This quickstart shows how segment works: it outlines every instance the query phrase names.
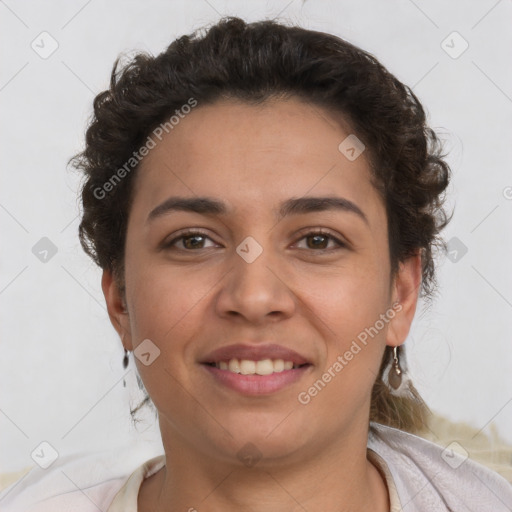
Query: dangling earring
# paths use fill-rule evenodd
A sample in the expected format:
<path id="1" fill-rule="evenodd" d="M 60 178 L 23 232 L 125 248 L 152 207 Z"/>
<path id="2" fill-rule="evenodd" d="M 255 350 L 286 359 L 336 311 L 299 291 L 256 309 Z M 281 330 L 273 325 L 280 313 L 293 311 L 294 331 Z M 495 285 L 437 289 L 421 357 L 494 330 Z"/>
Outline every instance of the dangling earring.
<path id="1" fill-rule="evenodd" d="M 388 374 L 388 381 L 389 385 L 392 389 L 396 391 L 400 387 L 402 383 L 402 370 L 400 366 L 399 357 L 399 347 L 395 346 L 393 350 L 393 362 Z"/>
<path id="2" fill-rule="evenodd" d="M 129 363 L 128 352 L 125 348 L 124 351 L 123 364 L 123 369 L 125 369 L 127 368 Z M 123 387 L 126 387 L 126 382 L 124 378 L 123 379 Z"/>

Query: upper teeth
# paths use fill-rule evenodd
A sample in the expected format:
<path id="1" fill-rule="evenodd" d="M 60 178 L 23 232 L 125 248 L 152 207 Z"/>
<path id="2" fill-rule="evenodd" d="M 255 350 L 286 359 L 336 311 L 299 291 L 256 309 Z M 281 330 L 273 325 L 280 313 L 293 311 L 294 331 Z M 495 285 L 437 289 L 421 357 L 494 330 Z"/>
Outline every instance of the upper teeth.
<path id="1" fill-rule="evenodd" d="M 222 361 L 215 363 L 215 366 L 223 370 L 227 370 L 245 375 L 257 374 L 258 375 L 268 375 L 277 372 L 281 372 L 284 370 L 289 370 L 294 367 L 294 363 L 291 361 L 285 361 L 281 359 L 271 360 L 273 359 L 266 359 L 257 361 L 242 359 L 240 360 L 235 358 L 228 361 Z"/>

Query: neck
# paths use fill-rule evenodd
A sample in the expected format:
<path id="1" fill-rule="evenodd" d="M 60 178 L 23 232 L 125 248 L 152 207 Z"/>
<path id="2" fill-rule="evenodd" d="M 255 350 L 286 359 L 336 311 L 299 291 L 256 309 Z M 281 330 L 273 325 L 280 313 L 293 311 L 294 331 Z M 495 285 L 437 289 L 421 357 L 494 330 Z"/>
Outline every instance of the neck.
<path id="1" fill-rule="evenodd" d="M 138 510 L 142 512 L 156 512 L 195 511 L 206 512 L 222 510 L 228 512 L 250 508 L 254 512 L 270 512 L 286 510 L 293 512 L 315 511 L 332 512 L 371 510 L 375 512 L 389 512 L 389 497 L 386 484 L 381 474 L 366 457 L 366 437 L 355 443 L 342 439 L 334 447 L 331 442 L 323 451 L 315 447 L 314 455 L 297 455 L 297 460 L 280 461 L 261 459 L 252 467 L 247 467 L 239 463 L 213 458 L 188 445 L 186 440 L 177 436 L 163 436 L 167 464 L 157 473 L 143 482 L 139 493 Z"/>

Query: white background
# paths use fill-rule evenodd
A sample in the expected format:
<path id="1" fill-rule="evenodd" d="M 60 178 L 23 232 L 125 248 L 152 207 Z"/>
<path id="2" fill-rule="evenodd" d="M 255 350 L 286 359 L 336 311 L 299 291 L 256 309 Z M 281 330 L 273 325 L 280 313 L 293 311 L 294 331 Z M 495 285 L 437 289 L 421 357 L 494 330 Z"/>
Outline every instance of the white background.
<path id="1" fill-rule="evenodd" d="M 29 455 L 43 440 L 48 442 L 61 454 L 140 444 L 142 460 L 161 451 L 158 429 L 150 410 L 136 430 L 132 427 L 129 414 L 129 391 L 134 375 L 130 371 L 127 388 L 122 387 L 122 346 L 108 320 L 100 287 L 100 270 L 83 254 L 77 237 L 79 176 L 65 167 L 68 159 L 82 147 L 84 131 L 94 96 L 107 87 L 112 64 L 120 52 L 136 50 L 160 52 L 177 37 L 230 13 L 250 21 L 275 17 L 346 38 L 377 56 L 400 80 L 413 87 L 428 112 L 430 124 L 442 134 L 454 174 L 449 197 L 456 214 L 445 234 L 447 240 L 457 237 L 468 249 L 455 263 L 444 257 L 439 263 L 440 294 L 430 309 L 417 317 L 407 344 L 413 380 L 433 410 L 455 421 L 465 421 L 488 433 L 494 424 L 502 436 L 512 443 L 512 273 L 512 172 L 512 69 L 510 65 L 512 2 L 505 0 L 460 1 L 364 0 L 239 2 L 218 0 L 168 1 L 4 1 L 0 2 L 0 67 L 1 155 L 0 226 L 2 235 L 0 276 L 1 338 L 0 377 L 0 470 L 13 471 L 35 464 Z M 440 44 L 455 30 L 470 44 L 459 58 L 449 57 Z M 58 42 L 58 50 L 43 60 L 30 45 L 45 30 Z M 47 237 L 57 246 L 58 253 L 44 264 L 31 251 L 40 238 Z M 462 43 L 452 37 L 449 42 L 457 51 Z"/>

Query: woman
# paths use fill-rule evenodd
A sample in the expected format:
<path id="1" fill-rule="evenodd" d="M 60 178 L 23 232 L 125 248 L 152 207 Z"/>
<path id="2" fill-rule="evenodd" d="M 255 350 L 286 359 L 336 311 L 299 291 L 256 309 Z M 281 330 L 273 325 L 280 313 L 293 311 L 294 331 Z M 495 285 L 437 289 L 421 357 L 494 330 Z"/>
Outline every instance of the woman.
<path id="1" fill-rule="evenodd" d="M 237 18 L 225 18 L 204 33 L 181 37 L 159 56 L 138 55 L 120 71 L 114 66 L 110 88 L 96 97 L 85 150 L 74 162 L 85 174 L 80 239 L 85 250 L 103 270 L 102 286 L 111 320 L 123 343 L 126 368 L 130 351 L 158 417 L 165 453 L 120 479 L 91 482 L 87 501 L 79 490 L 47 499 L 30 510 L 58 510 L 159 511 L 198 510 L 446 511 L 451 510 L 506 511 L 512 507 L 512 489 L 502 476 L 414 435 L 426 421 L 428 410 L 404 372 L 402 347 L 411 326 L 419 294 L 431 295 L 435 284 L 433 252 L 448 218 L 443 209 L 443 194 L 450 178 L 436 134 L 426 125 L 424 111 L 414 94 L 369 54 L 336 37 L 270 21 L 248 24 Z"/>

